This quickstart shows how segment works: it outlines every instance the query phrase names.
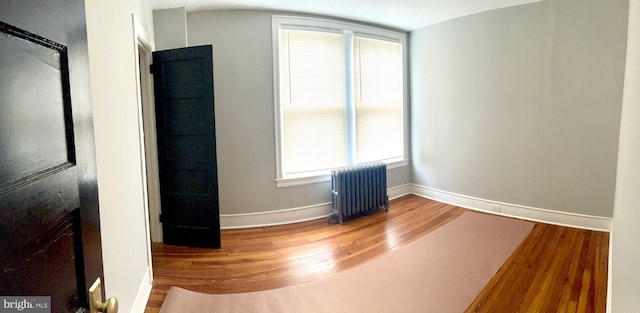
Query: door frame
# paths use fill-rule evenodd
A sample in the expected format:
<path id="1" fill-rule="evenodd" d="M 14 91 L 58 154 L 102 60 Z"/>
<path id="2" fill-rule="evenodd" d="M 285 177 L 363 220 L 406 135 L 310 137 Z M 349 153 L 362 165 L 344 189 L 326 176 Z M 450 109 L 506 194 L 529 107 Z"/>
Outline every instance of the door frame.
<path id="1" fill-rule="evenodd" d="M 139 149 L 141 162 L 141 168 L 143 203 L 145 222 L 147 257 L 150 283 L 153 283 L 153 275 L 151 245 L 151 241 L 154 236 L 154 229 L 159 229 L 153 225 L 154 220 L 149 218 L 159 214 L 159 206 L 160 202 L 157 153 L 157 147 L 155 141 L 155 115 L 153 95 L 153 81 L 149 70 L 154 45 L 145 29 L 133 13 L 132 19 L 134 38 L 134 53 L 136 77 L 137 116 L 138 122 Z M 149 123 L 149 119 L 154 123 Z"/>

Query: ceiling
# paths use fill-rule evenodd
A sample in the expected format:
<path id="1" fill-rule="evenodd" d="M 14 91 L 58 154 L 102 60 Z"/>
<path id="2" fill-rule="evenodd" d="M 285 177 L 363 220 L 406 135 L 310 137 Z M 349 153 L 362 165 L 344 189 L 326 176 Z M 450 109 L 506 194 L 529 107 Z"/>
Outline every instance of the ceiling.
<path id="1" fill-rule="evenodd" d="M 153 10 L 181 7 L 185 7 L 188 12 L 204 10 L 237 9 L 261 9 L 319 14 L 388 26 L 407 31 L 415 30 L 439 22 L 459 17 L 496 9 L 540 1 L 541 0 L 150 0 Z"/>

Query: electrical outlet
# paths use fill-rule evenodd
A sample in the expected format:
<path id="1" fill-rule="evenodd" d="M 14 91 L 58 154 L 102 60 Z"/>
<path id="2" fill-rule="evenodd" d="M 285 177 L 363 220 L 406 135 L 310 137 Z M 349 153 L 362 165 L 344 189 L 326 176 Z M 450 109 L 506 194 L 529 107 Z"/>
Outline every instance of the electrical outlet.
<path id="1" fill-rule="evenodd" d="M 492 205 L 491 207 L 492 211 L 497 212 L 501 212 L 501 206 L 499 205 Z"/>

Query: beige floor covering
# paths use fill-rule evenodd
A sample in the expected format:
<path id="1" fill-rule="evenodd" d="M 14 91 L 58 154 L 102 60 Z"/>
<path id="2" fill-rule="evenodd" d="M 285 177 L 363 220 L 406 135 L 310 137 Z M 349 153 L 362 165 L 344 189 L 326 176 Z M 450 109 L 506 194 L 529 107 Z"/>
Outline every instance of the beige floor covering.
<path id="1" fill-rule="evenodd" d="M 298 285 L 264 291 L 236 294 L 202 294 L 175 287 L 171 288 L 159 313 L 269 313 L 336 313 L 340 312 L 385 313 L 395 312 L 418 313 L 459 313 L 464 311 L 531 230 L 534 223 L 473 212 L 466 212 L 457 218 L 425 236 L 405 245 L 395 248 L 380 257 L 357 267 L 326 277 Z"/>

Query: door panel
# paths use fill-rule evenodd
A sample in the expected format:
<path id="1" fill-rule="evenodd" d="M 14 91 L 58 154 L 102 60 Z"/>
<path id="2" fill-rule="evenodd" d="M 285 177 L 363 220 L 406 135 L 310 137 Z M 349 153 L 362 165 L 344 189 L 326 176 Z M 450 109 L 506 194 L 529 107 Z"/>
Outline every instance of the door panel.
<path id="1" fill-rule="evenodd" d="M 219 248 L 220 242 L 217 174 L 213 85 L 212 46 L 203 46 L 153 52 L 153 67 L 155 90 L 157 129 L 163 233 L 163 243 L 178 245 Z"/>
<path id="2" fill-rule="evenodd" d="M 84 2 L 80 0 L 55 0 L 15 1 L 3 0 L 0 5 L 0 106 L 0 294 L 18 296 L 51 296 L 52 312 L 74 312 L 87 307 L 86 286 L 97 277 L 102 277 L 102 265 L 92 120 L 90 101 Z"/>
<path id="3" fill-rule="evenodd" d="M 69 94 L 68 78 L 62 83 L 50 83 L 61 81 L 61 75 L 68 75 L 68 69 L 66 65 L 66 49 L 62 46 L 49 43 L 34 43 L 34 41 L 0 35 L 0 45 L 4 54 L 0 61 L 0 76 L 5 77 L 19 77 L 26 72 L 28 76 L 41 78 L 22 81 L 16 80 L 0 85 L 0 93 L 11 99 L 13 105 L 5 105 L 0 119 L 0 133 L 7 134 L 0 137 L 0 145 L 6 146 L 10 144 L 19 143 L 21 149 L 11 149 L 3 153 L 4 162 L 0 165 L 0 186 L 42 172 L 48 171 L 57 166 L 68 164 L 74 153 L 72 127 L 68 139 L 66 125 L 72 125 L 71 117 L 65 118 L 65 111 L 71 111 L 70 102 L 63 101 Z M 7 26 L 5 33 L 18 31 Z M 24 92 L 28 90 L 36 90 L 39 92 Z"/>

